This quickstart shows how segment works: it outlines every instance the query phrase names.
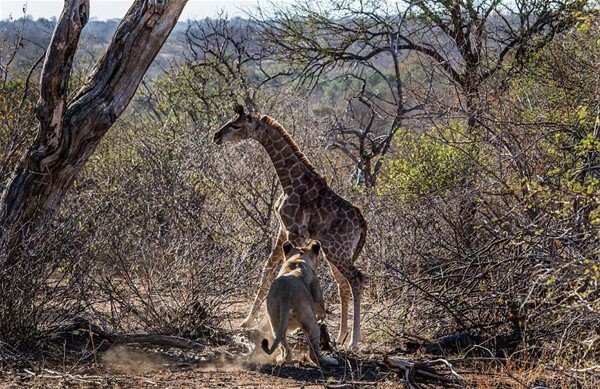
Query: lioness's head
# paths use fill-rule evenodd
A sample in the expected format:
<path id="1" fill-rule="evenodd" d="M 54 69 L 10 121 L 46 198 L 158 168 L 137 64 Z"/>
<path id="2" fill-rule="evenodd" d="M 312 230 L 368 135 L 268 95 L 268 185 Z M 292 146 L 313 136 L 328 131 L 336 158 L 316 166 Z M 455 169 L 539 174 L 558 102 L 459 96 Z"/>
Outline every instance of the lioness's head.
<path id="1" fill-rule="evenodd" d="M 311 268 L 316 268 L 318 256 L 321 247 L 319 241 L 313 241 L 305 247 L 295 247 L 291 242 L 287 241 L 283 244 L 283 249 L 285 256 L 285 260 L 296 259 L 303 260 L 310 264 Z"/>

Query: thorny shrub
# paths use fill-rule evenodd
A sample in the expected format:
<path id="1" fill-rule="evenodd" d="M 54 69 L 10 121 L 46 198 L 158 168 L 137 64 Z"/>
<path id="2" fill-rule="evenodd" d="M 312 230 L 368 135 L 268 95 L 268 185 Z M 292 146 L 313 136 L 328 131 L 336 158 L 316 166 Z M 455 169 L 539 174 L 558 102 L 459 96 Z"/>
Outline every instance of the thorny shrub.
<path id="1" fill-rule="evenodd" d="M 465 353 L 539 361 L 584 368 L 599 359 L 600 292 L 598 200 L 597 79 L 593 60 L 577 54 L 593 41 L 574 34 L 571 46 L 560 42 L 534 61 L 513 84 L 489 85 L 487 111 L 480 116 L 482 132 L 467 140 L 444 136 L 457 118 L 435 118 L 436 128 L 406 121 L 402 127 L 428 132 L 405 139 L 398 137 L 381 180 L 386 190 L 357 188 L 351 180 L 355 164 L 342 152 L 323 149 L 327 130 L 313 113 L 324 109 L 317 99 L 303 99 L 284 89 L 277 92 L 290 97 L 273 102 L 268 113 L 284 125 L 337 192 L 362 208 L 369 225 L 368 241 L 357 265 L 370 277 L 365 291 L 364 336 L 375 347 L 397 347 L 407 340 L 430 343 L 444 335 L 458 332 L 466 335 L 459 348 Z M 134 103 L 104 139 L 74 185 L 52 225 L 50 237 L 30 254 L 32 261 L 44 262 L 31 291 L 35 304 L 15 327 L 27 324 L 43 329 L 82 314 L 115 332 L 152 332 L 200 338 L 219 327 L 232 302 L 248 300 L 254 294 L 263 262 L 269 254 L 277 227 L 272 210 L 280 190 L 270 162 L 258 145 L 249 141 L 217 148 L 211 141 L 212 130 L 229 114 L 225 104 L 214 107 L 201 104 L 198 89 L 188 93 L 181 85 L 194 85 L 194 71 L 171 72 L 155 84 L 147 83 Z M 322 272 L 327 301 L 335 307 L 335 286 L 327 272 Z M 474 179 L 467 187 L 459 178 L 465 156 Z M 560 89 L 558 81 L 569 77 L 586 88 Z M 474 200 L 476 212 L 465 216 L 462 204 Z M 464 244 L 465 222 L 473 224 L 468 248 Z M 572 65 L 582 71 L 574 73 L 566 71 Z M 1 309 L 11 309 L 5 299 Z M 450 352 L 440 347 L 435 352 Z"/>

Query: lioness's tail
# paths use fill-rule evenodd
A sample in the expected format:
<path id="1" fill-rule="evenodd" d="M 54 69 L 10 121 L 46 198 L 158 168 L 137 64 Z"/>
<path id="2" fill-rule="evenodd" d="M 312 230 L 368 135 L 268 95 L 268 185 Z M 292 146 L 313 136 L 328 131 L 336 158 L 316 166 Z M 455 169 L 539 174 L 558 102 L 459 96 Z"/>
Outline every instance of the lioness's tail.
<path id="1" fill-rule="evenodd" d="M 275 337 L 272 345 L 269 349 L 268 339 L 263 339 L 261 343 L 262 348 L 264 352 L 270 355 L 276 350 L 285 334 L 287 328 L 290 315 L 290 311 L 287 309 L 281 309 L 280 312 L 279 325 L 276 331 Z"/>

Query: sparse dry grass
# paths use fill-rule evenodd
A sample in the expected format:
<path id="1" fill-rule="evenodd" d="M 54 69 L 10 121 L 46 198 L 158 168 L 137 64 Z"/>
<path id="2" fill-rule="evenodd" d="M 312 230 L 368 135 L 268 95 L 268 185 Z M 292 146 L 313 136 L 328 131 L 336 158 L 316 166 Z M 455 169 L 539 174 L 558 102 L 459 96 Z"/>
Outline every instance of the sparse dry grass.
<path id="1" fill-rule="evenodd" d="M 456 117 L 408 118 L 401 129 L 426 134 L 418 142 L 438 142 L 425 151 L 450 149 L 472 159 L 473 186 L 450 175 L 436 175 L 443 166 L 428 164 L 428 156 L 405 158 L 401 132 L 388 158 L 404 161 L 414 182 L 391 178 L 407 171 L 382 170 L 378 187 L 370 190 L 354 185 L 355 163 L 344 153 L 323 146 L 341 108 L 324 104 L 320 97 L 306 98 L 279 85 L 277 103 L 257 93 L 258 103 L 271 108 L 270 114 L 285 124 L 311 160 L 336 191 L 363 210 L 370 227 L 367 244 L 357 264 L 368 277 L 363 308 L 363 351 L 356 355 L 338 354 L 344 362 L 340 368 L 317 370 L 299 361 L 288 367 L 277 367 L 261 352 L 248 353 L 248 343 L 258 344 L 264 333 L 241 332 L 237 326 L 255 292 L 263 263 L 269 254 L 277 228 L 273 209 L 280 190 L 269 159 L 251 142 L 217 149 L 211 142 L 211 132 L 228 110 L 224 95 L 238 96 L 230 85 L 208 84 L 215 74 L 182 64 L 149 83 L 93 154 L 44 236 L 34 237 L 19 266 L 3 268 L 0 277 L 0 386 L 194 386 L 287 386 L 341 384 L 401 386 L 401 380 L 382 364 L 386 353 L 414 362 L 443 357 L 465 378 L 467 387 L 496 388 L 517 387 L 600 388 L 600 271 L 597 264 L 600 251 L 597 184 L 597 169 L 591 165 L 587 182 L 578 175 L 584 162 L 597 160 L 596 142 L 586 141 L 598 114 L 581 108 L 598 94 L 570 96 L 555 80 L 568 80 L 580 93 L 597 91 L 597 68 L 589 66 L 597 51 L 578 59 L 580 48 L 594 42 L 569 34 L 527 68 L 536 75 L 521 74 L 511 86 L 490 87 L 482 135 L 457 141 L 447 128 L 461 128 Z M 33 115 L 18 118 L 20 83 L 3 85 L 0 144 L 5 163 L 0 168 L 3 187 L 17 159 L 15 155 L 32 131 L 13 138 L 19 126 L 34 128 Z M 72 324 L 78 320 L 96 326 L 107 334 L 135 334 L 180 337 L 203 346 L 192 350 L 123 343 L 110 347 L 109 339 Z M 337 289 L 328 268 L 322 264 L 322 283 L 329 308 L 328 327 L 335 334 L 338 315 Z M 464 205 L 473 200 L 474 214 L 464 215 Z M 582 72 L 567 72 L 571 58 Z M 547 114 L 543 126 L 528 119 Z M 432 113 L 449 108 L 432 102 Z M 427 347 L 442 341 L 435 356 Z M 31 108 L 36 98 L 29 96 L 24 111 Z M 442 342 L 449 335 L 461 342 Z M 507 154 L 507 147 L 519 151 L 514 156 Z"/>

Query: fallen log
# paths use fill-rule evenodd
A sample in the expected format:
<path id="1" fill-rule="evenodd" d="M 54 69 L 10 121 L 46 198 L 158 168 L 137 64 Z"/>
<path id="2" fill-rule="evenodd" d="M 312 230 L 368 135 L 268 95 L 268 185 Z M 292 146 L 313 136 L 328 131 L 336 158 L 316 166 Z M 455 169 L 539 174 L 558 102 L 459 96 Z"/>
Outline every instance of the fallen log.
<path id="1" fill-rule="evenodd" d="M 62 327 L 54 331 L 55 337 L 60 338 L 72 344 L 86 344 L 91 341 L 98 350 L 105 350 L 116 345 L 135 344 L 141 344 L 162 347 L 169 347 L 183 349 L 200 349 L 204 347 L 202 344 L 182 337 L 156 334 L 115 333 L 111 333 L 92 323 L 84 318 L 76 318 L 71 325 Z"/>

